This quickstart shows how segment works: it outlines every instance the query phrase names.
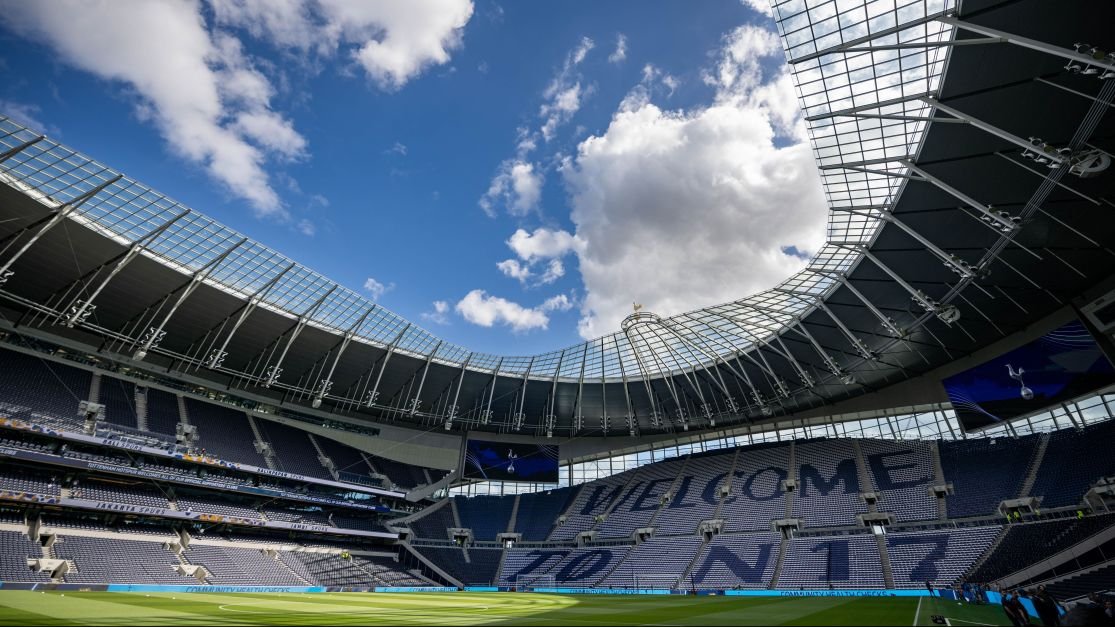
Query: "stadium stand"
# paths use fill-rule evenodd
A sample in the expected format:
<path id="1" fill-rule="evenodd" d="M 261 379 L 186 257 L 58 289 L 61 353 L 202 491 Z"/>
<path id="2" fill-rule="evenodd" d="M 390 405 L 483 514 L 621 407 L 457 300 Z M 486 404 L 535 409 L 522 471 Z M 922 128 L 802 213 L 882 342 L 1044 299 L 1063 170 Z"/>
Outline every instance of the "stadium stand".
<path id="1" fill-rule="evenodd" d="M 880 494 L 879 510 L 894 513 L 899 521 L 931 520 L 938 517 L 936 498 L 928 490 L 934 479 L 934 465 L 928 443 L 912 441 L 901 442 L 867 439 L 860 443 L 874 491 Z"/>
<path id="2" fill-rule="evenodd" d="M 0 579 L 5 582 L 50 582 L 49 573 L 32 571 L 25 562 L 29 558 L 42 558 L 42 548 L 21 532 L 0 530 Z"/>
<path id="3" fill-rule="evenodd" d="M 1097 516 L 1012 524 L 1006 527 L 1005 534 L 993 551 L 967 578 L 972 581 L 991 582 L 1021 570 L 1078 543 L 1115 524 L 1115 514 L 1105 514 Z"/>
<path id="4" fill-rule="evenodd" d="M 373 457 L 372 462 L 373 466 L 376 471 L 388 477 L 393 485 L 406 489 L 411 489 L 429 483 L 421 467 L 411 465 L 380 457 Z"/>
<path id="5" fill-rule="evenodd" d="M 23 492 L 53 496 L 60 496 L 60 487 L 56 479 L 48 479 L 43 476 L 31 473 L 22 469 L 14 468 L 0 469 L 0 489 L 16 492 Z"/>
<path id="6" fill-rule="evenodd" d="M 1066 429 L 1051 433 L 1043 462 L 1037 474 L 1031 494 L 1042 497 L 1041 504 L 1043 508 L 1077 505 L 1081 502 L 1081 498 L 1098 478 L 1115 476 L 1115 457 L 1112 453 L 1111 443 L 1115 440 L 1115 420 L 1109 420 L 1080 430 Z"/>
<path id="7" fill-rule="evenodd" d="M 1004 500 L 1018 497 L 1025 475 L 1038 443 L 1038 436 L 1026 436 L 1021 438 L 982 438 L 953 441 L 940 441 L 939 448 L 945 480 L 953 485 L 954 492 L 947 497 L 948 516 L 955 518 L 992 514 L 997 513 L 998 505 Z"/>
<path id="8" fill-rule="evenodd" d="M 466 585 L 491 585 L 495 580 L 496 573 L 503 555 L 502 549 L 480 548 L 473 547 L 466 549 L 454 547 L 420 547 L 419 551 L 425 556 L 430 559 L 450 575 Z"/>
<path id="9" fill-rule="evenodd" d="M 766 588 L 773 577 L 782 536 L 772 533 L 758 534 L 720 535 L 703 547 L 689 578 L 683 583 L 683 587 L 695 587 L 701 589 Z"/>
<path id="10" fill-rule="evenodd" d="M 204 449 L 206 453 L 224 460 L 239 462 L 263 468 L 268 466 L 263 456 L 256 452 L 254 445 L 255 437 L 244 413 L 230 408 L 186 398 L 186 405 L 189 422 L 198 429 L 198 447 Z"/>
<path id="11" fill-rule="evenodd" d="M 406 524 L 415 535 L 421 538 L 444 540 L 448 538 L 447 529 L 456 526 L 454 520 L 450 502 L 447 501 L 434 506 L 419 517 L 410 521 Z"/>
<path id="12" fill-rule="evenodd" d="M 629 482 L 639 473 L 639 468 L 622 472 L 591 483 L 580 490 L 566 514 L 566 520 L 552 531 L 549 539 L 553 541 L 572 540 L 581 532 L 591 529 L 596 523 L 596 517 L 605 513 L 624 491 Z"/>
<path id="13" fill-rule="evenodd" d="M 134 484 L 116 484 L 93 480 L 85 480 L 71 490 L 75 497 L 89 500 L 130 504 L 165 509 L 169 507 L 167 496 L 161 491 L 148 485 Z"/>
<path id="14" fill-rule="evenodd" d="M 731 493 L 723 502 L 721 517 L 725 519 L 727 532 L 769 530 L 771 521 L 785 517 L 785 495 L 781 483 L 788 478 L 789 448 L 785 443 L 744 448 L 740 450 L 732 476 Z M 716 485 L 706 484 L 704 494 L 715 493 Z"/>
<path id="15" fill-rule="evenodd" d="M 129 382 L 109 377 L 101 377 L 99 402 L 105 406 L 105 420 L 116 425 L 134 429 L 138 428 L 135 400 L 135 386 Z"/>
<path id="16" fill-rule="evenodd" d="M 859 588 L 884 588 L 884 582 L 880 555 L 874 535 L 861 534 L 851 536 L 794 538 L 790 543 L 777 584 L 778 589 Z"/>
<path id="17" fill-rule="evenodd" d="M 1047 591 L 1056 598 L 1060 600 L 1070 600 L 1085 596 L 1090 592 L 1115 590 L 1115 563 L 1109 563 L 1105 565 L 1053 583 L 1047 584 Z"/>
<path id="18" fill-rule="evenodd" d="M 625 559 L 601 581 L 600 585 L 607 587 L 626 588 L 649 587 L 675 587 L 689 565 L 702 541 L 698 536 L 653 537 L 633 547 L 627 554 Z"/>
<path id="19" fill-rule="evenodd" d="M 270 443 L 280 470 L 300 475 L 332 480 L 331 474 L 319 463 L 315 450 L 307 432 L 282 424 L 262 419 L 255 419 L 256 426 L 265 440 Z"/>
<path id="20" fill-rule="evenodd" d="M 4 401 L 0 409 L 13 417 L 30 419 L 32 413 L 43 414 L 76 425 L 81 422 L 76 415 L 79 400 L 87 400 L 91 384 L 91 373 L 85 370 L 44 360 L 38 357 L 8 350 L 0 350 L 0 370 L 4 376 L 0 377 L 0 400 Z"/>
<path id="21" fill-rule="evenodd" d="M 154 388 L 146 388 L 147 420 L 149 429 L 154 432 L 170 435 L 175 435 L 177 426 L 180 422 L 180 415 L 177 397 L 171 393 Z"/>
<path id="22" fill-rule="evenodd" d="M 662 505 L 664 497 L 668 493 L 685 463 L 685 460 L 670 460 L 646 466 L 641 472 L 637 472 L 603 522 L 597 526 L 600 538 L 629 538 L 636 529 L 647 526 L 652 518 Z"/>
<path id="23" fill-rule="evenodd" d="M 543 492 L 522 494 L 519 501 L 519 506 L 516 516 L 514 531 L 521 534 L 523 540 L 529 541 L 536 540 L 545 540 L 550 534 L 558 518 L 568 507 L 570 499 L 574 498 L 580 488 L 574 487 L 567 487 Z"/>
<path id="24" fill-rule="evenodd" d="M 490 496 L 454 497 L 454 503 L 457 509 L 462 527 L 472 529 L 474 541 L 493 541 L 497 539 L 497 534 L 506 532 L 509 524 L 514 502 L 513 498 Z"/>
<path id="25" fill-rule="evenodd" d="M 887 534 L 887 547 L 896 588 L 921 588 L 927 580 L 938 586 L 948 586 L 959 579 L 968 568 L 987 550 L 1000 530 L 998 526 L 945 530 L 910 532 L 896 532 Z"/>
<path id="26" fill-rule="evenodd" d="M 65 578 L 66 583 L 108 583 L 187 584 L 197 581 L 177 573 L 174 567 L 179 563 L 174 555 L 157 542 L 71 535 L 62 535 L 54 542 L 53 551 L 59 559 L 73 560 L 78 570 L 66 573 Z"/>
<path id="27" fill-rule="evenodd" d="M 869 511 L 863 499 L 855 453 L 849 440 L 823 440 L 796 445 L 796 450 L 798 489 L 792 500 L 793 516 L 804 519 L 806 527 L 826 527 L 856 524 L 856 515 Z M 769 527 L 769 519 L 766 524 L 759 527 Z"/>
<path id="28" fill-rule="evenodd" d="M 657 527 L 683 533 L 695 533 L 700 521 L 713 518 L 720 499 L 716 489 L 718 483 L 724 479 L 730 471 L 735 454 L 733 450 L 726 452 L 721 451 L 691 456 L 674 488 L 672 497 L 666 506 L 659 510 L 654 522 Z"/>
<path id="29" fill-rule="evenodd" d="M 307 585 L 307 581 L 299 577 L 276 558 L 269 557 L 257 550 L 234 547 L 214 546 L 192 543 L 186 555 L 191 564 L 204 566 L 210 574 L 207 580 L 211 583 L 225 585 L 263 585 L 292 586 Z"/>

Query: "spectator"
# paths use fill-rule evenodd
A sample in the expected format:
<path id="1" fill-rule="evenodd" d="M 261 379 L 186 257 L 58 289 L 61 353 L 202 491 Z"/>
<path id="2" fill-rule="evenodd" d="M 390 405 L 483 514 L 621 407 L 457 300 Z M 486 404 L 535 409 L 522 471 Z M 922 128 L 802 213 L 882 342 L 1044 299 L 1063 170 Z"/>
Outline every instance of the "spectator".
<path id="1" fill-rule="evenodd" d="M 1044 585 L 1039 585 L 1036 593 L 1032 599 L 1034 606 L 1043 625 L 1050 626 L 1056 626 L 1060 625 L 1059 604 L 1046 589 Z"/>
<path id="2" fill-rule="evenodd" d="M 1017 590 L 1009 591 L 1003 593 L 1002 604 L 1005 614 L 1014 626 L 1021 627 L 1029 624 L 1029 618 L 1026 610 L 1019 598 L 1019 593 Z"/>

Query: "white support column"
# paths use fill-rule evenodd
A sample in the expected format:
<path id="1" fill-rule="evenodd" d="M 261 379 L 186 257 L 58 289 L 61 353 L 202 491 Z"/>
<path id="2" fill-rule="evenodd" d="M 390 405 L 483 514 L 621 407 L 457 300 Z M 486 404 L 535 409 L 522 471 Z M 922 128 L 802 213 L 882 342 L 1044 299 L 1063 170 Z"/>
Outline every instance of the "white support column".
<path id="1" fill-rule="evenodd" d="M 271 279 L 251 296 L 248 303 L 243 307 L 233 327 L 223 341 L 219 348 L 210 352 L 206 358 L 206 365 L 213 370 L 219 368 L 227 356 L 227 346 L 245 321 L 258 306 L 278 281 L 298 264 L 291 262 L 285 269 Z"/>
<path id="2" fill-rule="evenodd" d="M 311 403 L 313 408 L 319 408 L 324 398 L 328 393 L 332 387 L 333 383 L 332 378 L 340 359 L 357 332 L 369 315 L 375 309 L 376 305 L 372 304 L 358 320 L 346 333 L 341 343 L 328 373 L 324 379 L 320 382 L 320 386 L 317 394 Z"/>

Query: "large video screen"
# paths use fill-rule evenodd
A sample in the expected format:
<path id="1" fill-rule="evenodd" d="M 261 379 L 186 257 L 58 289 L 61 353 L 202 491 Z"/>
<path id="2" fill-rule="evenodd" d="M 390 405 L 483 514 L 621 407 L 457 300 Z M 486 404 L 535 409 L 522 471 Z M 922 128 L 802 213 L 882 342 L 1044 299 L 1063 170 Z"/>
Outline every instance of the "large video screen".
<path id="1" fill-rule="evenodd" d="M 466 444 L 464 477 L 476 479 L 546 483 L 557 483 L 559 475 L 558 454 L 558 447 L 529 444 L 498 442 L 469 439 Z"/>
<path id="2" fill-rule="evenodd" d="M 1014 418 L 1033 414 L 1058 403 L 1078 397 L 1115 382 L 1115 369 L 1089 332 L 1080 321 L 1074 321 L 1052 331 L 1042 337 L 968 370 L 941 380 L 964 430 L 977 430 Z"/>

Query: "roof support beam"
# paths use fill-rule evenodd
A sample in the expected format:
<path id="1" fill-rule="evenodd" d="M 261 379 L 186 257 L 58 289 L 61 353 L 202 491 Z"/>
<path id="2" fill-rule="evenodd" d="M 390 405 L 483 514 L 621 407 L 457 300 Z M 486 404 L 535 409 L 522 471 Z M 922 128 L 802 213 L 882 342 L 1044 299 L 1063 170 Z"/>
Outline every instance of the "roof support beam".
<path id="1" fill-rule="evenodd" d="M 187 210 L 173 217 L 131 245 L 128 250 L 117 262 L 113 268 L 88 297 L 81 299 L 74 298 L 62 311 L 69 311 L 64 321 L 66 327 L 71 328 L 86 319 L 97 306 L 93 303 L 110 281 L 143 251 L 146 245 L 153 241 L 168 228 L 191 212 Z M 109 264 L 106 262 L 90 273 L 90 277 L 95 276 Z"/>
<path id="2" fill-rule="evenodd" d="M 940 17 L 939 21 L 960 29 L 991 37 L 999 38 L 1009 43 L 1055 56 L 1087 65 L 1098 67 L 1115 72 L 1115 62 L 1111 61 L 1109 57 L 1089 55 L 1057 46 L 1044 42 L 1016 35 L 1000 30 L 972 23 L 953 17 Z"/>
<path id="3" fill-rule="evenodd" d="M 618 334 L 613 334 L 612 337 L 616 347 L 617 362 L 619 366 L 625 396 L 627 411 L 625 418 L 629 431 L 629 435 L 633 437 L 638 434 L 637 419 L 631 401 L 630 392 L 628 388 L 628 381 L 623 364 L 622 354 L 618 342 Z M 651 396 L 651 403 L 653 404 L 653 396 Z M 604 429 L 607 430 L 607 425 Z"/>
<path id="4" fill-rule="evenodd" d="M 418 412 L 421 406 L 421 396 L 427 376 L 430 365 L 433 359 L 443 342 L 440 340 L 431 352 L 427 356 L 418 388 L 414 397 L 406 403 L 410 405 L 409 412 L 409 416 L 415 416 Z"/>
<path id="5" fill-rule="evenodd" d="M 657 405 L 656 398 L 651 386 L 649 379 L 649 372 L 640 355 L 640 350 L 631 337 L 631 325 L 624 329 L 624 334 L 627 339 L 640 370 L 641 379 L 646 389 L 651 406 L 651 420 L 653 425 L 657 427 L 659 423 L 659 417 L 660 413 Z M 663 368 L 664 378 L 667 378 L 669 373 Z M 642 343 L 646 344 L 645 339 Z M 641 333 L 639 338 L 642 339 Z"/>
<path id="6" fill-rule="evenodd" d="M 906 331 L 898 327 L 897 323 L 883 312 L 854 286 L 844 273 L 807 268 L 810 272 L 836 279 L 838 281 L 862 302 L 876 317 L 887 330 L 892 335 L 896 337 L 905 337 Z"/>
<path id="7" fill-rule="evenodd" d="M 465 375 L 467 371 L 467 367 L 474 353 L 470 353 L 463 362 L 457 379 L 457 383 L 452 402 L 446 409 L 446 424 L 448 424 L 447 430 L 451 430 L 453 420 L 457 417 L 459 410 L 458 402 Z"/>
<path id="8" fill-rule="evenodd" d="M 894 225 L 917 241 L 936 256 L 955 273 L 965 278 L 972 278 L 976 273 L 970 264 L 943 250 L 925 237 L 892 214 L 886 211 L 870 212 L 864 212 L 852 210 L 841 210 L 842 212 L 851 213 L 873 219 L 881 220 Z"/>
<path id="9" fill-rule="evenodd" d="M 123 174 L 119 174 L 87 191 L 57 209 L 46 223 L 17 251 L 0 267 L 0 285 L 6 283 L 14 273 L 11 269 L 12 265 L 48 232 L 77 210 L 84 203 L 97 194 L 122 178 Z"/>
<path id="10" fill-rule="evenodd" d="M 828 315 L 864 360 L 871 361 L 876 361 L 878 357 L 866 344 L 866 343 L 852 332 L 831 310 L 827 305 L 822 298 L 811 294 L 803 294 L 782 288 L 774 288 L 775 290 L 788 295 L 804 302 L 811 302 Z"/>
<path id="11" fill-rule="evenodd" d="M 928 312 L 932 313 L 949 325 L 959 317 L 959 311 L 954 305 L 942 305 L 911 285 L 896 272 L 884 263 L 866 247 L 861 246 L 857 247 L 850 247 L 859 251 L 881 269 L 912 296 L 914 300 Z"/>
<path id="12" fill-rule="evenodd" d="M 189 283 L 158 325 L 151 327 L 145 335 L 142 344 L 133 354 L 133 359 L 140 361 L 144 359 L 150 350 L 156 347 L 165 335 L 164 328 L 183 303 L 203 282 L 208 275 L 235 250 L 248 241 L 248 237 L 244 237 L 217 256 L 194 273 Z"/>
<path id="13" fill-rule="evenodd" d="M 789 65 L 795 65 L 831 54 L 844 51 L 849 48 L 862 45 L 879 38 L 899 33 L 910 28 L 940 19 L 946 13 L 938 12 L 891 27 L 820 50 L 788 61 Z"/>
<path id="14" fill-rule="evenodd" d="M 524 374 L 521 389 L 521 393 L 518 411 L 513 415 L 513 427 L 515 431 L 520 431 L 525 418 L 525 401 L 527 388 L 529 377 L 537 357 L 532 357 Z"/>
<path id="15" fill-rule="evenodd" d="M 323 399 L 329 392 L 333 385 L 333 377 L 336 368 L 341 358 L 357 332 L 374 309 L 377 306 L 373 304 L 350 328 L 345 334 L 328 373 L 320 383 L 317 393 L 312 402 L 312 407 L 316 409 L 320 407 Z"/>
<path id="16" fill-rule="evenodd" d="M 228 334 L 224 339 L 220 347 L 215 350 L 211 349 L 205 359 L 205 365 L 212 370 L 220 367 L 227 356 L 227 348 L 232 339 L 245 321 L 258 306 L 270 291 L 280 280 L 284 276 L 298 264 L 292 262 L 283 270 L 277 274 L 254 293 L 249 300 L 240 310 L 239 316 Z M 226 324 L 231 317 L 230 315 L 220 326 Z"/>
<path id="17" fill-rule="evenodd" d="M 0 163 L 1 163 L 30 147 L 45 139 L 45 135 L 38 135 L 37 137 L 7 150 L 0 154 Z"/>
<path id="18" fill-rule="evenodd" d="M 493 416 L 492 409 L 492 405 L 494 398 L 494 392 L 498 379 L 498 375 L 504 359 L 501 357 L 492 371 L 492 378 L 485 408 L 480 412 L 480 425 L 487 425 Z"/>
<path id="19" fill-rule="evenodd" d="M 547 437 L 552 437 L 556 419 L 555 409 L 556 407 L 556 392 L 562 365 L 567 351 L 563 349 L 560 354 L 557 366 L 554 374 L 550 396 L 549 410 L 545 418 L 545 425 Z"/>
<path id="20" fill-rule="evenodd" d="M 406 332 L 411 328 L 411 324 L 407 323 L 394 339 L 388 347 L 384 357 L 383 362 L 372 389 L 369 393 L 365 401 L 365 406 L 369 408 L 375 406 L 379 396 L 379 387 L 384 373 L 391 357 Z"/>
<path id="21" fill-rule="evenodd" d="M 262 387 L 268 388 L 278 380 L 282 373 L 282 365 L 291 347 L 303 330 L 311 317 L 317 310 L 338 287 L 335 283 L 328 291 L 324 294 L 300 316 L 297 322 L 276 362 L 270 365 L 265 372 L 267 377 Z"/>
<path id="22" fill-rule="evenodd" d="M 1068 159 L 1052 149 L 1045 149 L 1041 146 L 1013 134 L 940 102 L 934 98 L 928 97 L 923 97 L 919 99 L 932 108 L 947 114 L 985 132 L 1011 143 L 1029 152 L 1041 151 L 1041 156 L 1055 162 L 1061 167 Z"/>

